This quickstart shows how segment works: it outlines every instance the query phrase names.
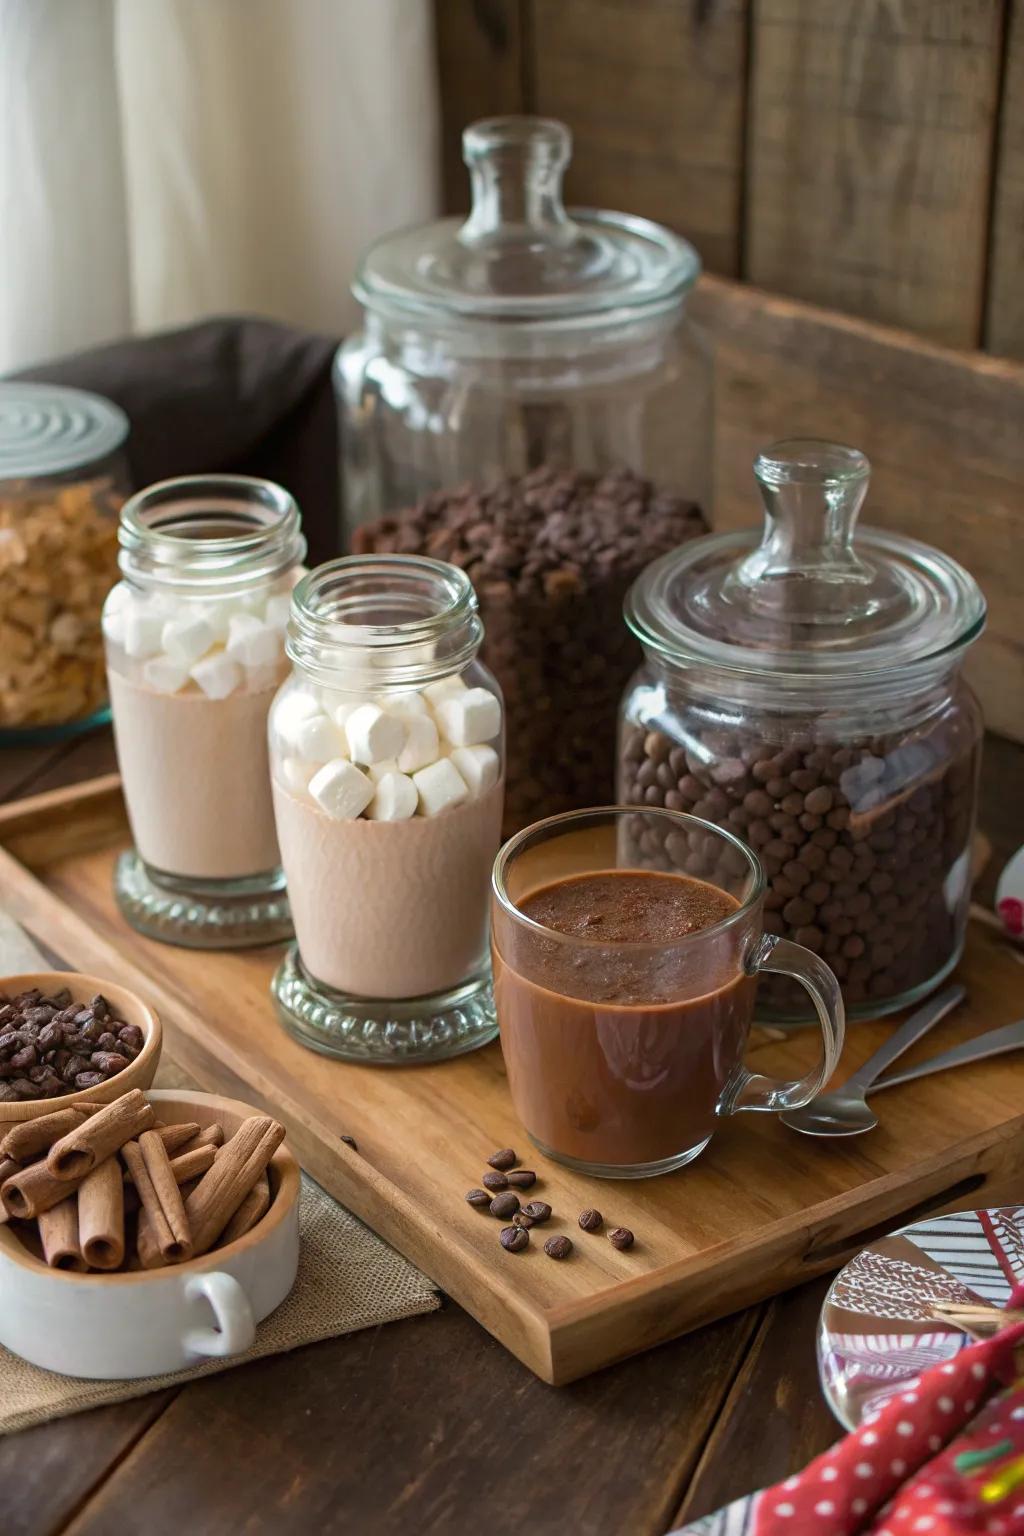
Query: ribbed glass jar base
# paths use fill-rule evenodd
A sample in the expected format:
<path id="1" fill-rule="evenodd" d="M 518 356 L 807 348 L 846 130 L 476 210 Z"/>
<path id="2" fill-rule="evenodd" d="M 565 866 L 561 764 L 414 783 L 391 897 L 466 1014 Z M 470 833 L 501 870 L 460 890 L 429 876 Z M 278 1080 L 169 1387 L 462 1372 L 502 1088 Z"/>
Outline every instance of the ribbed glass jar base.
<path id="1" fill-rule="evenodd" d="M 183 947 L 216 950 L 259 946 L 292 938 L 293 928 L 283 873 L 279 868 L 250 878 L 220 881 L 177 878 L 151 869 L 134 849 L 120 855 L 114 872 L 114 890 L 119 910 L 132 927 L 146 936 Z"/>
<path id="2" fill-rule="evenodd" d="M 344 995 L 316 981 L 303 967 L 296 944 L 291 946 L 273 978 L 271 989 L 284 1028 L 301 1043 L 318 1052 L 344 1060 L 373 1065 L 411 1065 L 444 1060 L 476 1049 L 492 1041 L 498 1033 L 489 966 L 446 994 L 391 1002 Z"/>

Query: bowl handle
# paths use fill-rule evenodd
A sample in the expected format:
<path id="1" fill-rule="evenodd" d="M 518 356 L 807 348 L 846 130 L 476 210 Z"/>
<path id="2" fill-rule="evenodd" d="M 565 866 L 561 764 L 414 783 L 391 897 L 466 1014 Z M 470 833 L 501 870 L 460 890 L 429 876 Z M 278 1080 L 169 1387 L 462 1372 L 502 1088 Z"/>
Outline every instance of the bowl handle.
<path id="1" fill-rule="evenodd" d="M 232 1275 L 224 1272 L 208 1272 L 190 1276 L 185 1291 L 187 1299 L 205 1298 L 213 1310 L 216 1327 L 190 1329 L 184 1334 L 183 1345 L 189 1353 L 203 1356 L 220 1357 L 232 1356 L 243 1352 L 251 1346 L 255 1337 L 255 1323 L 249 1299 L 244 1289 Z"/>

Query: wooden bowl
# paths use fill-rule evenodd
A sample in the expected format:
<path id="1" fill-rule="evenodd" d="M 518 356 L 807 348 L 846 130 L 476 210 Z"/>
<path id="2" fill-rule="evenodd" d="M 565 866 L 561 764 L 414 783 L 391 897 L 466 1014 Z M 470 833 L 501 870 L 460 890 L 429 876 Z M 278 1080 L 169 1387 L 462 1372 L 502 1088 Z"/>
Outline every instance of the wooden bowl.
<path id="1" fill-rule="evenodd" d="M 298 1269 L 300 1170 L 295 1158 L 282 1143 L 268 1166 L 272 1200 L 264 1219 L 235 1241 L 181 1264 L 160 1269 L 88 1274 L 48 1267 L 10 1225 L 0 1227 L 0 1343 L 36 1365 L 65 1374 L 94 1379 L 133 1379 L 183 1370 L 203 1359 L 241 1354 L 253 1343 L 256 1325 L 282 1302 L 293 1287 Z M 244 1119 L 262 1112 L 235 1100 L 186 1090 L 153 1090 L 146 1095 L 165 1123 L 198 1122 L 201 1128 L 218 1121 L 229 1139 Z"/>
<path id="2" fill-rule="evenodd" d="M 0 993 L 13 996 L 36 986 L 45 996 L 67 987 L 75 1000 L 85 1005 L 98 993 L 103 993 L 123 1020 L 141 1028 L 145 1040 L 139 1054 L 123 1071 L 96 1087 L 67 1093 L 58 1097 L 19 1102 L 0 1102 L 0 1127 L 28 1120 L 79 1104 L 110 1102 L 132 1089 L 148 1089 L 154 1080 L 162 1045 L 162 1029 L 155 1011 L 136 994 L 104 978 L 78 972 L 48 971 L 0 976 Z"/>

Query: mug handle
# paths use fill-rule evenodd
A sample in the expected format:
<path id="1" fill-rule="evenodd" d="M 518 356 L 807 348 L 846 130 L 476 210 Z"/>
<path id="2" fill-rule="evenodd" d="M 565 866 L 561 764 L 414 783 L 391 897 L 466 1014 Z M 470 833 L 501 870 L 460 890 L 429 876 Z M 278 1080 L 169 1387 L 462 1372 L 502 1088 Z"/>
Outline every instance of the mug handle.
<path id="1" fill-rule="evenodd" d="M 747 962 L 747 973 L 770 972 L 786 975 L 800 982 L 812 999 L 822 1033 L 823 1047 L 821 1060 L 800 1080 L 786 1081 L 751 1072 L 742 1063 L 724 1090 L 717 1111 L 721 1116 L 745 1110 L 766 1111 L 788 1111 L 805 1105 L 823 1088 L 833 1074 L 841 1055 L 845 1030 L 845 1011 L 838 980 L 827 964 L 809 949 L 784 938 L 765 934 Z"/>
<path id="2" fill-rule="evenodd" d="M 206 1298 L 213 1312 L 217 1327 L 197 1328 L 186 1331 L 183 1341 L 184 1347 L 192 1354 L 211 1357 L 226 1357 L 242 1353 L 252 1345 L 255 1337 L 255 1322 L 247 1293 L 233 1276 L 224 1272 L 206 1272 L 189 1277 L 185 1292 L 187 1300 Z"/>

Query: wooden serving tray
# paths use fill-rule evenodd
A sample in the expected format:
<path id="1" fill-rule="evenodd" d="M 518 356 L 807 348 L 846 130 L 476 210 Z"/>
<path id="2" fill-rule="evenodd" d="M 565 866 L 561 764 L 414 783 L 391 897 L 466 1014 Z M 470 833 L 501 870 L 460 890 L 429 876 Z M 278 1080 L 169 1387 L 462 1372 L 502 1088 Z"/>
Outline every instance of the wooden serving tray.
<path id="1" fill-rule="evenodd" d="M 114 854 L 129 842 L 118 778 L 111 776 L 0 810 L 0 903 L 64 964 L 106 975 L 142 992 L 162 1014 L 167 1052 L 206 1089 L 263 1104 L 286 1123 L 292 1147 L 314 1178 L 423 1269 L 541 1378 L 559 1385 L 840 1265 L 868 1240 L 928 1212 L 1013 1201 L 1024 1196 L 1024 1061 L 1011 1055 L 893 1090 L 877 1101 L 883 1123 L 868 1136 L 834 1144 L 802 1138 L 767 1115 L 743 1114 L 724 1121 L 709 1149 L 694 1166 L 658 1180 L 605 1182 L 572 1173 L 532 1152 L 512 1110 L 498 1045 L 437 1067 L 375 1068 L 337 1063 L 303 1049 L 280 1029 L 267 990 L 279 949 L 210 954 L 162 945 L 131 932 L 116 911 L 110 886 Z M 552 1204 L 557 1217 L 537 1235 L 571 1234 L 576 1250 L 568 1263 L 551 1263 L 536 1240 L 525 1254 L 506 1254 L 497 1243 L 499 1223 L 464 1203 L 464 1191 L 478 1184 L 491 1150 L 514 1145 L 540 1176 L 535 1193 Z M 1024 1013 L 1024 970 L 1011 948 L 980 925 L 972 933 L 960 972 L 970 998 L 915 1051 L 923 1057 Z M 757 1030 L 749 1052 L 760 1070 L 791 1076 L 803 1071 L 818 1043 L 807 1030 L 781 1039 Z M 580 1233 L 575 1216 L 591 1204 L 636 1233 L 636 1247 L 619 1254 L 603 1236 Z M 841 1069 L 844 1076 L 879 1046 L 890 1025 L 853 1025 Z"/>

